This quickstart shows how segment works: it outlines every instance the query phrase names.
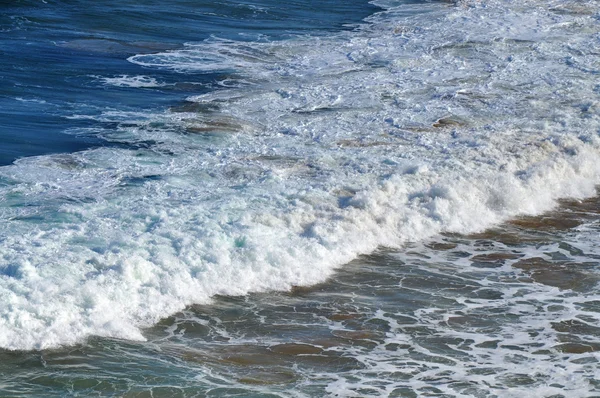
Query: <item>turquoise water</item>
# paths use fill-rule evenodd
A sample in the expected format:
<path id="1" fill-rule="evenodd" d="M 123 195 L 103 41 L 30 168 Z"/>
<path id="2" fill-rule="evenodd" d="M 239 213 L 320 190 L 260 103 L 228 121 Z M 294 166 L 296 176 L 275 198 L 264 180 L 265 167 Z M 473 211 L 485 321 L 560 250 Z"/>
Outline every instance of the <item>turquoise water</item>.
<path id="1" fill-rule="evenodd" d="M 515 1 L 506 0 L 333 2 L 198 2 L 91 4 L 45 0 L 0 4 L 0 63 L 0 396 L 409 396 L 539 396 L 590 397 L 598 394 L 598 204 L 596 190 L 600 175 L 599 13 L 594 1 Z"/>

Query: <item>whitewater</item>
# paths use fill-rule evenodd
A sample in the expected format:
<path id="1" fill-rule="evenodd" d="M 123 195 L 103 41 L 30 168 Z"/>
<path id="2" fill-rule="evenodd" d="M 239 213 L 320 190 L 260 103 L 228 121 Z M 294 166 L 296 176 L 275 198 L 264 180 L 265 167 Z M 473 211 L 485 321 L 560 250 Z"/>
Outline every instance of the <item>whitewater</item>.
<path id="1" fill-rule="evenodd" d="M 127 61 L 139 67 L 139 75 L 89 76 L 94 84 L 147 90 L 169 86 L 154 71 L 189 75 L 190 80 L 205 73 L 220 73 L 220 87 L 188 98 L 181 105 L 152 112 L 133 112 L 116 106 L 96 112 L 73 112 L 68 119 L 94 122 L 94 130 L 71 131 L 72 135 L 92 133 L 113 144 L 76 152 L 23 158 L 0 169 L 0 347 L 10 350 L 38 350 L 80 343 L 92 336 L 144 341 L 143 329 L 193 304 L 207 304 L 217 295 L 235 296 L 311 285 L 324 281 L 356 257 L 384 247 L 397 248 L 446 232 L 475 233 L 520 215 L 534 215 L 554 208 L 560 198 L 582 199 L 594 195 L 600 176 L 599 12 L 594 1 L 461 1 L 451 4 L 428 3 L 412 5 L 388 0 L 375 2 L 382 9 L 354 29 L 322 35 L 299 35 L 285 40 L 212 38 L 168 50 L 131 56 Z"/>

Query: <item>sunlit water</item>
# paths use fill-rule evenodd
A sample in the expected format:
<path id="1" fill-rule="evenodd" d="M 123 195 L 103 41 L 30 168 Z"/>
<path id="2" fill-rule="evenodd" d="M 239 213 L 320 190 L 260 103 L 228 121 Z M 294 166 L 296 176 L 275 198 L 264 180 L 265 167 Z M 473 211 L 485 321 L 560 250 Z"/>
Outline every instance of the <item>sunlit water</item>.
<path id="1" fill-rule="evenodd" d="M 382 1 L 372 5 L 359 2 L 279 5 L 266 2 L 147 5 L 122 4 L 110 23 L 100 17 L 114 12 L 101 2 L 88 7 L 60 2 L 19 2 L 3 6 L 3 58 L 2 137 L 0 180 L 0 396 L 370 396 L 591 397 L 599 394 L 598 200 L 594 198 L 600 174 L 599 12 L 594 1 L 481 1 L 449 2 Z"/>

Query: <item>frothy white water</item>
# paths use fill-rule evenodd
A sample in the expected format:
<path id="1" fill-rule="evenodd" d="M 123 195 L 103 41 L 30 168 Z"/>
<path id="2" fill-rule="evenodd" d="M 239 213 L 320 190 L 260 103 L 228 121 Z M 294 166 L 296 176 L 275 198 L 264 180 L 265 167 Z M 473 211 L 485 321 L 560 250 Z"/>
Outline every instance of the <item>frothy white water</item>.
<path id="1" fill-rule="evenodd" d="M 166 84 L 159 81 L 155 78 L 148 76 L 141 75 L 137 76 L 121 75 L 122 76 L 106 77 L 97 77 L 99 81 L 105 84 L 120 87 L 143 88 L 151 88 L 162 87 L 166 85 Z"/>
<path id="2" fill-rule="evenodd" d="M 129 144 L 127 149 L 102 148 L 74 154 L 23 159 L 0 170 L 0 303 L 0 346 L 11 349 L 35 349 L 75 343 L 91 335 L 143 340 L 140 329 L 192 303 L 206 302 L 217 293 L 231 295 L 317 283 L 357 255 L 384 246 L 394 247 L 444 231 L 469 232 L 480 230 L 518 214 L 535 214 L 553 207 L 557 198 L 591 196 L 600 176 L 597 65 L 594 45 L 599 31 L 592 3 L 497 1 L 425 6 L 418 14 L 405 5 L 386 4 L 388 11 L 373 16 L 363 28 L 329 37 L 305 37 L 277 43 L 242 43 L 213 39 L 176 51 L 131 57 L 131 61 L 149 68 L 167 68 L 186 73 L 220 70 L 229 73 L 227 88 L 189 99 L 189 111 L 141 116 L 112 110 L 91 119 L 121 123 L 104 137 Z"/>

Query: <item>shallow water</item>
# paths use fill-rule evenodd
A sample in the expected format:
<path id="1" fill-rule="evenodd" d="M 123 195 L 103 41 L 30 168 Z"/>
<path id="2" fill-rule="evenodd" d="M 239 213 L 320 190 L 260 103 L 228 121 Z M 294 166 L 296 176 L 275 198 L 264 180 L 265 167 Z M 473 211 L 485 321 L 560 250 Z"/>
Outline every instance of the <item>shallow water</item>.
<path id="1" fill-rule="evenodd" d="M 454 397 L 459 396 L 494 397 L 524 396 L 589 397 L 599 393 L 600 328 L 599 261 L 598 241 L 600 197 L 587 200 L 564 202 L 558 210 L 536 217 L 520 218 L 477 235 L 441 235 L 421 243 L 410 243 L 398 250 L 382 248 L 369 256 L 362 256 L 341 268 L 326 282 L 310 287 L 296 287 L 290 292 L 273 292 L 234 297 L 215 297 L 211 304 L 193 306 L 143 331 L 148 342 L 138 343 L 107 339 L 91 339 L 87 344 L 63 349 L 21 353 L 3 351 L 0 370 L 3 375 L 2 396 L 122 396 L 126 397 L 287 396 L 309 397 L 338 396 Z"/>

